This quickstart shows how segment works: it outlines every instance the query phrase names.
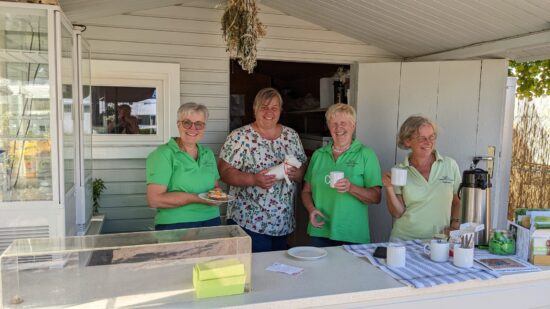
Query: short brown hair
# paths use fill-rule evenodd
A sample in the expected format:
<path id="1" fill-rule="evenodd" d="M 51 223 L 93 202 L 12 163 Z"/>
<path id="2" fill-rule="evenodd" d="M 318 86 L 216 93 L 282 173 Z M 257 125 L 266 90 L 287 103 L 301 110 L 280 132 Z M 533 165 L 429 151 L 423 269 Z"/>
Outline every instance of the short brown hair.
<path id="1" fill-rule="evenodd" d="M 437 126 L 433 121 L 426 117 L 418 115 L 409 116 L 401 126 L 398 135 L 397 144 L 399 148 L 404 149 L 410 149 L 405 144 L 406 141 L 413 137 L 413 135 L 418 133 L 418 131 L 422 126 L 426 125 L 430 125 L 433 129 L 435 134 L 437 135 Z"/>
<path id="2" fill-rule="evenodd" d="M 272 88 L 264 88 L 259 91 L 255 97 L 253 105 L 253 110 L 255 114 L 263 103 L 270 101 L 273 97 L 277 97 L 279 100 L 279 106 L 281 110 L 282 108 L 283 102 L 282 97 L 278 91 L 276 89 Z"/>

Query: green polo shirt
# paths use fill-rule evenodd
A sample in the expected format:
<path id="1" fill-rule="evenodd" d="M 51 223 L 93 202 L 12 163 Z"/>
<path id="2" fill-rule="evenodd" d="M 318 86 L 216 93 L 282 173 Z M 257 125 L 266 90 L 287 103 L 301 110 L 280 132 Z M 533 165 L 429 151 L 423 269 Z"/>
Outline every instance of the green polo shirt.
<path id="1" fill-rule="evenodd" d="M 195 160 L 187 153 L 180 150 L 175 140 L 172 138 L 169 142 L 160 146 L 147 157 L 146 168 L 147 184 L 157 184 L 167 186 L 167 192 L 184 192 L 196 194 L 206 192 L 214 187 L 215 183 L 220 177 L 217 169 L 216 160 L 212 150 L 197 143 L 198 151 L 197 161 Z M 219 207 L 196 203 L 191 203 L 182 207 L 174 208 L 158 208 L 155 218 L 155 224 L 167 224 L 202 221 L 208 220 L 219 217 Z"/>
<path id="2" fill-rule="evenodd" d="M 432 165 L 428 181 L 414 167 L 410 165 L 408 157 L 401 163 L 396 166 L 407 170 L 407 182 L 404 187 L 394 186 L 395 193 L 402 195 L 405 205 L 405 211 L 401 217 L 395 220 L 393 228 L 391 233 L 391 237 L 405 240 L 414 239 L 429 239 L 433 237 L 434 231 L 434 226 L 444 226 L 449 225 L 451 213 L 451 207 L 453 196 L 458 190 L 461 180 L 460 170 L 457 164 L 453 159 L 441 155 L 435 150 L 436 159 Z"/>
<path id="3" fill-rule="evenodd" d="M 325 225 L 318 229 L 308 223 L 308 235 L 328 238 L 333 240 L 357 243 L 369 243 L 370 239 L 368 215 L 368 207 L 348 192 L 340 193 L 325 183 L 325 176 L 332 171 L 343 171 L 346 178 L 355 185 L 362 187 L 369 187 L 382 186 L 379 160 L 372 149 L 354 140 L 348 150 L 342 153 L 335 162 L 332 153 L 332 143 L 315 151 L 313 155 L 304 178 L 311 186 L 312 196 L 316 208 L 320 210 L 325 216 Z"/>

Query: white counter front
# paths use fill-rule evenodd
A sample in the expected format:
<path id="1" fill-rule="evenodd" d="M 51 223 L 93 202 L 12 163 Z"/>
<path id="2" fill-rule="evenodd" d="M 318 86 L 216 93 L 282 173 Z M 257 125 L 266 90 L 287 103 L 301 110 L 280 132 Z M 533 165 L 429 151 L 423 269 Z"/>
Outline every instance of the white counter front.
<path id="1" fill-rule="evenodd" d="M 379 308 L 388 304 L 392 308 L 442 308 L 447 309 L 458 308 L 462 309 L 487 308 L 550 308 L 550 268 L 546 267 L 544 271 L 538 272 L 509 275 L 493 280 L 480 281 L 473 280 L 460 283 L 441 285 L 436 287 L 419 289 L 404 286 L 369 263 L 366 259 L 356 257 L 348 253 L 341 247 L 327 248 L 328 256 L 320 260 L 310 261 L 297 260 L 287 255 L 285 251 L 253 254 L 252 292 L 240 295 L 198 300 L 192 297 L 192 291 L 163 293 L 123 297 L 107 300 L 104 304 L 107 308 L 122 307 L 153 307 L 176 308 L 189 307 L 204 308 L 217 307 L 272 308 L 303 308 L 310 307 L 351 308 Z M 266 271 L 265 267 L 277 262 L 304 268 L 304 273 L 294 276 Z M 165 280 L 160 277 L 149 280 Z M 98 302 L 94 302 L 93 307 L 97 308 Z"/>
<path id="2" fill-rule="evenodd" d="M 297 260 L 287 255 L 286 251 L 252 254 L 252 291 L 245 294 L 206 299 L 195 299 L 190 270 L 167 266 L 160 260 L 153 270 L 144 271 L 144 265 L 138 263 L 85 267 L 80 270 L 79 276 L 88 280 L 76 279 L 73 272 L 64 275 L 61 267 L 54 278 L 69 286 L 62 295 L 64 308 L 210 308 L 231 307 L 254 308 L 304 308 L 308 307 L 353 308 L 379 308 L 387 305 L 391 308 L 495 309 L 500 308 L 550 308 L 550 266 L 539 272 L 507 275 L 497 279 L 481 281 L 475 280 L 426 288 L 414 288 L 403 285 L 369 263 L 366 259 L 354 256 L 340 247 L 327 248 L 328 255 L 320 260 L 309 261 Z M 33 286 L 27 287 L 23 303 L 12 307 L 22 308 L 45 302 L 49 296 L 57 292 L 50 290 L 54 283 L 47 272 L 39 273 L 31 272 Z M 264 270 L 275 262 L 282 263 L 303 268 L 303 272 L 295 276 Z M 120 283 L 107 295 L 101 288 L 102 282 L 117 277 Z M 147 295 L 142 292 L 144 286 L 149 286 Z M 34 305 L 41 308 L 52 305 Z M 24 282 L 30 282 L 27 277 Z"/>

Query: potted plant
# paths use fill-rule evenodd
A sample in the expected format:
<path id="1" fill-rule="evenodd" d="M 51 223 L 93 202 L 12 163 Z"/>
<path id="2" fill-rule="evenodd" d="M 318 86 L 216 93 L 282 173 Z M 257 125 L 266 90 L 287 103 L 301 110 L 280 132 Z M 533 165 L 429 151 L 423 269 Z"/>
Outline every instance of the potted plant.
<path id="1" fill-rule="evenodd" d="M 92 194 L 93 204 L 93 215 L 95 215 L 99 214 L 99 209 L 100 207 L 99 200 L 102 193 L 106 188 L 103 180 L 99 178 L 94 178 L 93 182 L 92 183 L 93 190 Z"/>

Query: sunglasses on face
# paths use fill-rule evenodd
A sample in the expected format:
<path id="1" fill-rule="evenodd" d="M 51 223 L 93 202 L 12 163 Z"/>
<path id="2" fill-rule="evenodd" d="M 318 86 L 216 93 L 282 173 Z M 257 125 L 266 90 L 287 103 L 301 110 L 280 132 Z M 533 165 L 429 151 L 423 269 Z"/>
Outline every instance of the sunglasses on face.
<path id="1" fill-rule="evenodd" d="M 203 130 L 205 127 L 205 123 L 201 121 L 199 121 L 193 122 L 187 119 L 183 120 L 178 122 L 181 123 L 182 127 L 186 129 L 191 129 L 192 126 L 194 126 L 196 130 Z"/>

